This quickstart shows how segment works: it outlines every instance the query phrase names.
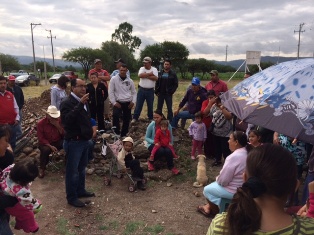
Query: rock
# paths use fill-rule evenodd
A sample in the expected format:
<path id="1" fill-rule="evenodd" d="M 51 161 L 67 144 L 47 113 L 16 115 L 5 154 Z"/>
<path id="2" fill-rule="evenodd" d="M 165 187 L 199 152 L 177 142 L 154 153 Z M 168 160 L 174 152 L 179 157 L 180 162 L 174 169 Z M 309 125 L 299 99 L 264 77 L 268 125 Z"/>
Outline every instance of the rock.
<path id="1" fill-rule="evenodd" d="M 86 173 L 90 175 L 92 175 L 94 173 L 95 169 L 96 168 L 90 168 L 86 170 Z"/>
<path id="2" fill-rule="evenodd" d="M 156 210 L 152 210 L 152 213 L 157 213 L 157 211 Z"/>
<path id="3" fill-rule="evenodd" d="M 140 144 L 138 145 L 134 148 L 133 153 L 136 159 L 145 159 L 149 158 L 150 154 L 146 147 L 145 148 L 144 144 Z"/>
<path id="4" fill-rule="evenodd" d="M 23 149 L 23 154 L 24 152 L 27 156 L 28 155 L 33 152 L 33 148 L 31 147 L 26 147 L 24 148 Z"/>
<path id="5" fill-rule="evenodd" d="M 171 171 L 167 169 L 162 169 L 156 172 L 149 172 L 145 174 L 146 177 L 153 180 L 158 181 L 166 181 L 168 180 L 173 176 Z"/>
<path id="6" fill-rule="evenodd" d="M 171 187 L 172 185 L 172 183 L 167 183 L 167 185 L 166 183 L 167 187 Z"/>

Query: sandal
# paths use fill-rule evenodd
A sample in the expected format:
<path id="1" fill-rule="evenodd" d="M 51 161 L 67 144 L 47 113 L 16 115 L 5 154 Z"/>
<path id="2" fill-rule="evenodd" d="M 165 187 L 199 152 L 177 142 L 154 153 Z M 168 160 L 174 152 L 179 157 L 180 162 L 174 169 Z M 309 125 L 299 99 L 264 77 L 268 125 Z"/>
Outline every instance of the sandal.
<path id="1" fill-rule="evenodd" d="M 197 212 L 198 212 L 202 214 L 206 217 L 211 217 L 210 211 L 209 213 L 204 210 L 203 206 L 198 206 L 197 208 Z"/>

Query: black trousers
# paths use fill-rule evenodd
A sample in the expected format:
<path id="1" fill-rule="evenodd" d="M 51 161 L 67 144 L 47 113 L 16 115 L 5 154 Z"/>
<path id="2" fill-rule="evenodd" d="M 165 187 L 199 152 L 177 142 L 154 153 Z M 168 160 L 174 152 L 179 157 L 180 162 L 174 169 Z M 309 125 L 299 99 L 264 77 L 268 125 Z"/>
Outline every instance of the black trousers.
<path id="1" fill-rule="evenodd" d="M 105 130 L 104 117 L 104 105 L 102 104 L 103 105 L 94 106 L 90 105 L 90 107 L 91 117 L 96 120 L 97 120 L 98 126 L 98 130 Z"/>
<path id="2" fill-rule="evenodd" d="M 154 161 L 162 159 L 164 157 L 166 158 L 167 166 L 170 170 L 174 167 L 172 151 L 169 148 L 165 147 L 160 147 L 155 154 Z M 148 150 L 151 152 L 154 146 L 154 144 L 150 145 L 152 146 L 149 146 Z"/>
<path id="3" fill-rule="evenodd" d="M 129 126 L 131 119 L 131 109 L 128 108 L 130 102 L 123 103 L 119 102 L 118 102 L 121 106 L 121 108 L 117 108 L 116 106 L 113 106 L 113 126 L 117 127 L 116 128 L 115 131 L 117 134 L 121 134 L 121 136 L 126 136 L 129 130 Z M 121 116 L 122 114 L 122 121 L 123 121 L 122 125 L 122 129 L 120 128 L 120 124 L 119 120 Z"/>
<path id="4" fill-rule="evenodd" d="M 215 152 L 214 154 L 216 162 L 221 162 L 221 158 L 223 154 L 224 159 L 228 158 L 226 157 L 231 154 L 231 152 L 229 148 L 229 144 L 228 143 L 229 137 L 222 137 L 214 135 L 213 136 L 214 144 L 215 148 Z"/>
<path id="5" fill-rule="evenodd" d="M 140 163 L 138 159 L 133 159 L 131 160 L 125 160 L 125 164 L 127 168 L 130 168 L 132 173 L 132 177 L 137 178 L 143 179 L 144 177 L 144 172 L 142 168 L 140 167 Z"/>

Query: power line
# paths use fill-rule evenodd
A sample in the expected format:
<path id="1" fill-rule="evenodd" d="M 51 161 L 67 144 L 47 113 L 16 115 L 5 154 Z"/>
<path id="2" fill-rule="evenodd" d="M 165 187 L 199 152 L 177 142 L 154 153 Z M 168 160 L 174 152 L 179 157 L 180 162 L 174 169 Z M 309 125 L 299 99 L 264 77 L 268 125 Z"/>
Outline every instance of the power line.
<path id="1" fill-rule="evenodd" d="M 300 44 L 300 34 L 306 31 L 304 29 L 302 32 L 302 27 L 303 27 L 305 23 L 300 23 L 299 28 L 299 30 L 297 31 L 294 30 L 294 33 L 298 32 L 299 34 L 298 44 L 298 48 L 297 59 L 299 59 Z"/>

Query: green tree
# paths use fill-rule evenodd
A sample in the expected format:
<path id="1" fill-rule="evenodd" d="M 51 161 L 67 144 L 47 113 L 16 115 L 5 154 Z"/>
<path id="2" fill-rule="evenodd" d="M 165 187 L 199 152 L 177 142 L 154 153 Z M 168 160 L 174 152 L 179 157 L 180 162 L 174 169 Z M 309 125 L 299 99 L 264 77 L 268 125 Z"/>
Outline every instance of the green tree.
<path id="1" fill-rule="evenodd" d="M 76 72 L 77 70 L 77 68 L 72 65 L 68 65 L 70 66 L 66 65 L 64 69 L 67 71 L 71 71 Z"/>
<path id="2" fill-rule="evenodd" d="M 45 77 L 43 76 L 44 72 L 44 61 L 36 61 L 36 66 L 37 70 L 40 69 L 40 77 Z M 53 71 L 53 67 L 48 63 L 46 61 L 46 70 L 47 72 L 52 71 Z M 30 71 L 32 67 L 33 69 L 33 63 L 31 63 L 28 65 L 29 69 Z M 35 75 L 38 76 L 38 74 Z M 33 74 L 33 71 L 32 72 Z"/>
<path id="3" fill-rule="evenodd" d="M 192 77 L 194 77 L 196 72 L 200 71 L 200 66 L 199 59 L 188 59 L 186 63 L 187 70 L 191 73 Z"/>
<path id="4" fill-rule="evenodd" d="M 1 64 L 0 73 L 2 73 L 6 72 L 7 74 L 8 75 L 10 71 L 14 70 L 18 70 L 21 69 L 21 65 L 20 64 L 16 58 L 10 55 L 5 54 L 1 53 L 0 54 L 0 60 Z"/>
<path id="5" fill-rule="evenodd" d="M 121 44 L 127 46 L 127 47 L 132 53 L 136 50 L 134 49 L 138 49 L 141 44 L 141 40 L 140 38 L 136 36 L 132 36 L 133 28 L 133 27 L 130 23 L 126 22 L 120 23 L 118 27 L 112 35 L 112 40 L 120 42 Z"/>
<path id="6" fill-rule="evenodd" d="M 250 72 L 254 74 L 255 73 L 259 72 L 259 69 L 257 65 L 249 65 L 248 67 Z M 274 65 L 274 63 L 269 61 L 267 62 L 261 62 L 260 65 L 263 70 L 273 65 Z"/>
<path id="7" fill-rule="evenodd" d="M 162 43 L 154 43 L 156 44 L 146 46 L 140 53 L 140 61 L 142 61 L 145 56 L 149 56 L 151 57 L 153 61 L 153 65 L 157 67 L 159 66 L 160 62 L 166 59 L 170 59 L 172 62 L 172 67 L 176 69 L 176 68 L 179 69 L 182 77 L 185 78 L 185 73 L 186 69 L 185 68 L 187 59 L 189 55 L 189 51 L 188 51 L 187 47 L 179 42 L 175 42 L 165 41 Z"/>
<path id="8" fill-rule="evenodd" d="M 116 69 L 114 62 L 115 61 L 120 58 L 122 58 L 128 66 L 129 71 L 135 71 L 136 67 L 136 61 L 133 54 L 130 51 L 127 47 L 127 46 L 120 44 L 114 41 L 105 41 L 107 42 L 102 42 L 101 49 L 102 51 L 106 52 L 109 56 L 109 60 L 105 62 L 109 68 L 108 72 L 111 72 Z"/>
<path id="9" fill-rule="evenodd" d="M 80 64 L 81 65 L 85 75 L 85 79 L 87 79 L 89 70 L 93 67 L 94 63 L 94 60 L 97 58 L 102 60 L 103 61 L 109 61 L 110 59 L 109 54 L 99 49 L 94 49 L 87 47 L 80 47 L 78 48 L 73 48 L 68 51 L 65 52 L 62 57 L 65 61 L 76 62 Z M 108 70 L 109 68 L 110 67 L 106 64 L 104 64 L 104 69 Z"/>

